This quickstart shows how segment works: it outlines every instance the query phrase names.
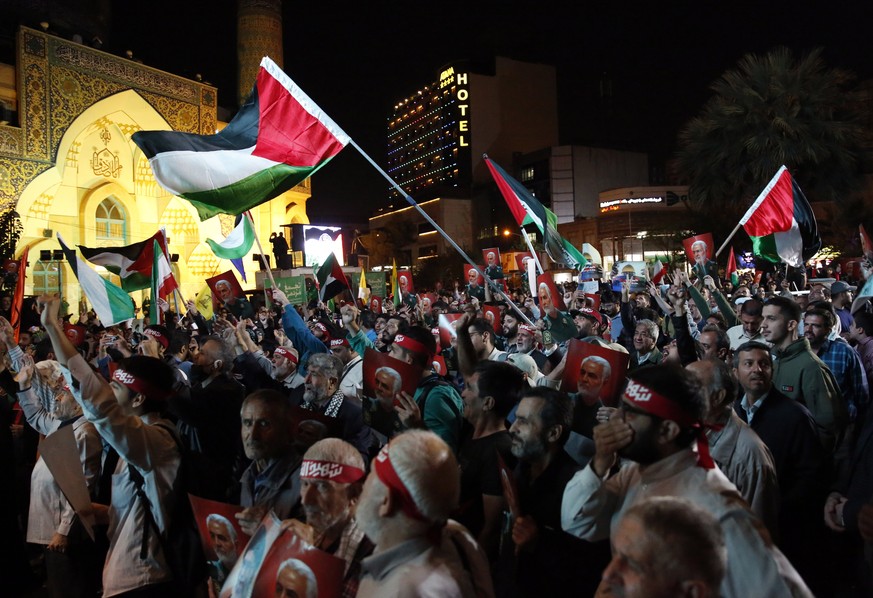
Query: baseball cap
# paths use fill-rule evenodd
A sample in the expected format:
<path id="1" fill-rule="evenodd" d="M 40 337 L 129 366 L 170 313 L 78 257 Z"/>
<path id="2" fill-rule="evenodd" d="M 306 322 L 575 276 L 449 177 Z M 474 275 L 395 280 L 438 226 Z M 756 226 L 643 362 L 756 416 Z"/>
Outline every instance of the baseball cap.
<path id="1" fill-rule="evenodd" d="M 523 353 L 514 353 L 507 355 L 507 361 L 514 365 L 527 375 L 527 379 L 530 386 L 537 386 L 537 381 L 544 376 L 539 370 L 535 361 L 531 356 Z"/>
<path id="2" fill-rule="evenodd" d="M 830 291 L 832 296 L 839 293 L 850 291 L 854 291 L 858 288 L 843 281 L 836 281 L 830 285 Z"/>
<path id="3" fill-rule="evenodd" d="M 735 299 L 734 303 L 737 305 L 741 305 L 752 298 L 753 297 L 744 296 L 740 296 Z"/>

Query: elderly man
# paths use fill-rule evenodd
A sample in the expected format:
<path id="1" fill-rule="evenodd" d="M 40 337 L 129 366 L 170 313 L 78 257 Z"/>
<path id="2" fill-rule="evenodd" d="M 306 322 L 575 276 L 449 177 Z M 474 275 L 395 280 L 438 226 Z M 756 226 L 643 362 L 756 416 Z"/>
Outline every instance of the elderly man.
<path id="1" fill-rule="evenodd" d="M 613 538 L 613 559 L 603 574 L 603 582 L 596 597 L 621 596 L 637 598 L 700 598 L 720 596 L 720 586 L 726 572 L 727 558 L 724 537 L 714 517 L 689 501 L 671 497 L 657 497 L 642 502 L 629 509 L 619 524 Z"/>
<path id="2" fill-rule="evenodd" d="M 707 276 L 711 276 L 714 281 L 718 281 L 718 268 L 717 263 L 708 257 L 708 248 L 706 243 L 702 240 L 697 240 L 692 243 L 691 248 L 694 261 L 694 269 L 698 274 L 699 278 L 702 279 Z"/>
<path id="3" fill-rule="evenodd" d="M 639 503 L 628 510 L 620 522 L 613 536 L 613 559 L 603 573 L 603 581 L 598 597 L 617 596 L 632 598 L 718 598 L 727 565 L 727 553 L 723 534 L 716 519 L 709 513 L 687 500 L 671 497 L 656 497 Z"/>
<path id="4" fill-rule="evenodd" d="M 300 470 L 301 488 L 301 500 L 305 516 L 305 522 L 295 519 L 283 521 L 282 529 L 290 529 L 303 539 L 314 546 L 345 561 L 342 597 L 353 598 L 357 593 L 362 560 L 373 552 L 373 544 L 356 525 L 354 514 L 366 475 L 364 461 L 356 448 L 344 441 L 333 438 L 327 438 L 314 443 L 304 455 Z"/>
<path id="5" fill-rule="evenodd" d="M 696 376 L 701 385 L 707 408 L 705 421 L 710 427 L 706 432 L 712 458 L 739 491 L 757 517 L 766 525 L 773 538 L 778 538 L 779 488 L 774 460 L 765 443 L 733 410 L 737 387 L 728 365 L 721 360 L 703 359 L 690 364 L 685 368 Z"/>
<path id="6" fill-rule="evenodd" d="M 318 598 L 318 585 L 316 576 L 310 567 L 300 559 L 290 558 L 280 564 L 277 571 L 274 598 Z"/>
<path id="7" fill-rule="evenodd" d="M 286 388 L 290 390 L 299 388 L 303 385 L 305 378 L 300 372 L 298 367 L 299 363 L 298 353 L 295 348 L 277 347 L 274 351 L 271 359 L 272 369 L 271 374 L 272 378 L 281 383 Z"/>
<path id="8" fill-rule="evenodd" d="M 529 355 L 535 362 L 539 370 L 544 373 L 551 371 L 552 367 L 547 357 L 542 351 L 537 348 L 537 332 L 536 328 L 527 324 L 518 324 L 515 345 L 506 353 L 517 353 Z"/>
<path id="9" fill-rule="evenodd" d="M 512 454 L 519 460 L 515 470 L 520 515 L 513 521 L 512 538 L 517 556 L 516 573 L 512 583 L 517 585 L 521 596 L 551 596 L 566 595 L 568 588 L 572 588 L 577 596 L 591 595 L 597 586 L 600 572 L 608 561 L 608 546 L 605 541 L 594 544 L 575 538 L 561 529 L 561 503 L 565 485 L 580 467 L 564 449 L 570 433 L 574 407 L 567 395 L 552 389 L 540 387 L 523 391 L 510 434 L 512 441 Z"/>
<path id="10" fill-rule="evenodd" d="M 688 499 L 711 513 L 719 520 L 731 558 L 721 591 L 726 598 L 756 596 L 812 596 L 804 583 L 785 558 L 760 531 L 761 524 L 748 508 L 736 489 L 711 460 L 701 429 L 705 408 L 697 383 L 692 374 L 680 368 L 658 366 L 639 369 L 632 373 L 618 412 L 595 429 L 596 456 L 566 486 L 562 506 L 562 526 L 568 532 L 591 541 L 606 539 L 626 510 L 646 498 L 658 496 L 675 496 Z M 614 474 L 620 456 L 627 460 Z M 698 451 L 691 447 L 696 439 Z"/>
<path id="11" fill-rule="evenodd" d="M 210 513 L 206 519 L 206 526 L 211 545 L 217 559 L 207 562 L 207 570 L 214 589 L 218 594 L 238 558 L 237 545 L 237 532 L 231 521 L 218 513 Z"/>
<path id="12" fill-rule="evenodd" d="M 494 595 L 487 560 L 481 550 L 466 530 L 457 523 L 447 521 L 451 513 L 457 508 L 460 488 L 458 464 L 450 447 L 431 431 L 413 430 L 399 435 L 383 448 L 373 462 L 357 507 L 356 519 L 359 526 L 375 545 L 374 553 L 362 561 L 362 574 L 357 596 L 363 598 L 404 595 L 412 591 L 417 595 L 452 596 Z"/>
<path id="13" fill-rule="evenodd" d="M 310 357 L 301 405 L 303 409 L 315 412 L 327 417 L 337 420 L 337 431 L 340 437 L 354 445 L 365 457 L 369 456 L 372 439 L 369 428 L 363 422 L 362 408 L 360 404 L 347 398 L 340 389 L 339 384 L 343 369 L 343 365 L 338 356 L 328 353 L 318 353 Z"/>
<path id="14" fill-rule="evenodd" d="M 598 410 L 604 406 L 603 400 L 603 391 L 608 385 L 612 377 L 612 367 L 608 360 L 602 357 L 594 355 L 590 355 L 582 359 L 577 380 L 577 393 L 570 395 L 574 405 L 572 430 L 588 439 L 585 450 L 585 456 L 590 458 L 592 446 L 590 441 L 593 437 L 593 429 L 598 423 L 597 416 Z"/>
<path id="15" fill-rule="evenodd" d="M 233 288 L 227 280 L 219 279 L 215 284 L 215 289 L 225 308 L 238 320 L 242 320 L 255 317 L 254 310 L 250 302 L 244 297 L 239 297 L 234 294 Z"/>
<path id="16" fill-rule="evenodd" d="M 773 382 L 777 390 L 789 397 L 802 403 L 810 410 L 816 422 L 820 439 L 827 450 L 833 451 L 848 423 L 848 411 L 839 388 L 830 370 L 812 351 L 808 339 L 799 336 L 798 327 L 801 320 L 801 311 L 798 305 L 786 297 L 774 296 L 767 301 L 763 309 L 763 336 L 771 344 L 774 358 Z"/>
<path id="17" fill-rule="evenodd" d="M 629 370 L 633 370 L 643 366 L 659 364 L 663 358 L 661 351 L 655 346 L 660 334 L 660 330 L 658 326 L 654 321 L 647 319 L 640 319 L 636 324 L 632 339 L 633 344 L 633 348 L 630 352 Z"/>

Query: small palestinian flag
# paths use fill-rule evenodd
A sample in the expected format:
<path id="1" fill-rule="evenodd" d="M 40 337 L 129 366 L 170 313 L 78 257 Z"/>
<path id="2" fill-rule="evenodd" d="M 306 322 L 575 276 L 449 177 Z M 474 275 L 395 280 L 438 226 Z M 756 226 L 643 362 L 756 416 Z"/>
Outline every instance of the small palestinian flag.
<path id="1" fill-rule="evenodd" d="M 315 274 L 319 287 L 319 301 L 324 302 L 333 298 L 347 289 L 350 289 L 350 285 L 336 258 L 335 254 L 332 252 L 325 261 L 318 269 Z"/>

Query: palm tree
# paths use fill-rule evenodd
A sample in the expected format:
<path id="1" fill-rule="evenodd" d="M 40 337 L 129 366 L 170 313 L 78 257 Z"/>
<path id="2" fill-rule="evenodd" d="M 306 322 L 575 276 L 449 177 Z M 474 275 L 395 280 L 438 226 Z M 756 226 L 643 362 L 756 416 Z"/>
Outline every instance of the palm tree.
<path id="1" fill-rule="evenodd" d="M 777 48 L 762 56 L 749 54 L 712 84 L 713 95 L 699 114 L 688 122 L 679 134 L 678 168 L 689 181 L 691 202 L 697 210 L 720 216 L 710 219 L 715 238 L 724 238 L 781 165 L 786 165 L 811 201 L 840 201 L 859 184 L 858 153 L 861 138 L 853 74 L 826 66 L 819 48 L 796 60 L 789 49 Z"/>

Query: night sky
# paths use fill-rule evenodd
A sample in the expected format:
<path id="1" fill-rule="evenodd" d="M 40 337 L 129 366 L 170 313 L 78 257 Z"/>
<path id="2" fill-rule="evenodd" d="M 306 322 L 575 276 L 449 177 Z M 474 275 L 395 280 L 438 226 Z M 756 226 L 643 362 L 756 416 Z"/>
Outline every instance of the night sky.
<path id="1" fill-rule="evenodd" d="M 826 63 L 848 69 L 863 79 L 873 75 L 873 10 L 867 2 L 798 2 L 718 3 L 707 0 L 691 2 L 488 2 L 439 0 L 432 2 L 307 3 L 284 2 L 284 70 L 378 163 L 384 160 L 387 115 L 395 102 L 435 79 L 442 65 L 459 58 L 483 59 L 495 54 L 557 66 L 561 144 L 588 144 L 649 152 L 654 163 L 671 157 L 679 127 L 699 110 L 708 96 L 707 86 L 748 52 L 761 53 L 781 44 L 800 52 L 823 46 Z M 208 3 L 159 0 L 138 3 L 127 0 L 83 0 L 84 5 L 111 4 L 113 26 L 104 49 L 118 53 L 130 48 L 147 65 L 190 77 L 197 73 L 218 87 L 220 105 L 235 109 L 236 73 L 236 1 L 214 0 Z M 387 183 L 351 146 L 315 175 L 308 210 L 312 222 L 331 225 L 340 215 L 345 223 L 364 222 L 374 209 L 386 205 Z M 608 116 L 592 113 L 602 80 L 613 86 Z"/>

